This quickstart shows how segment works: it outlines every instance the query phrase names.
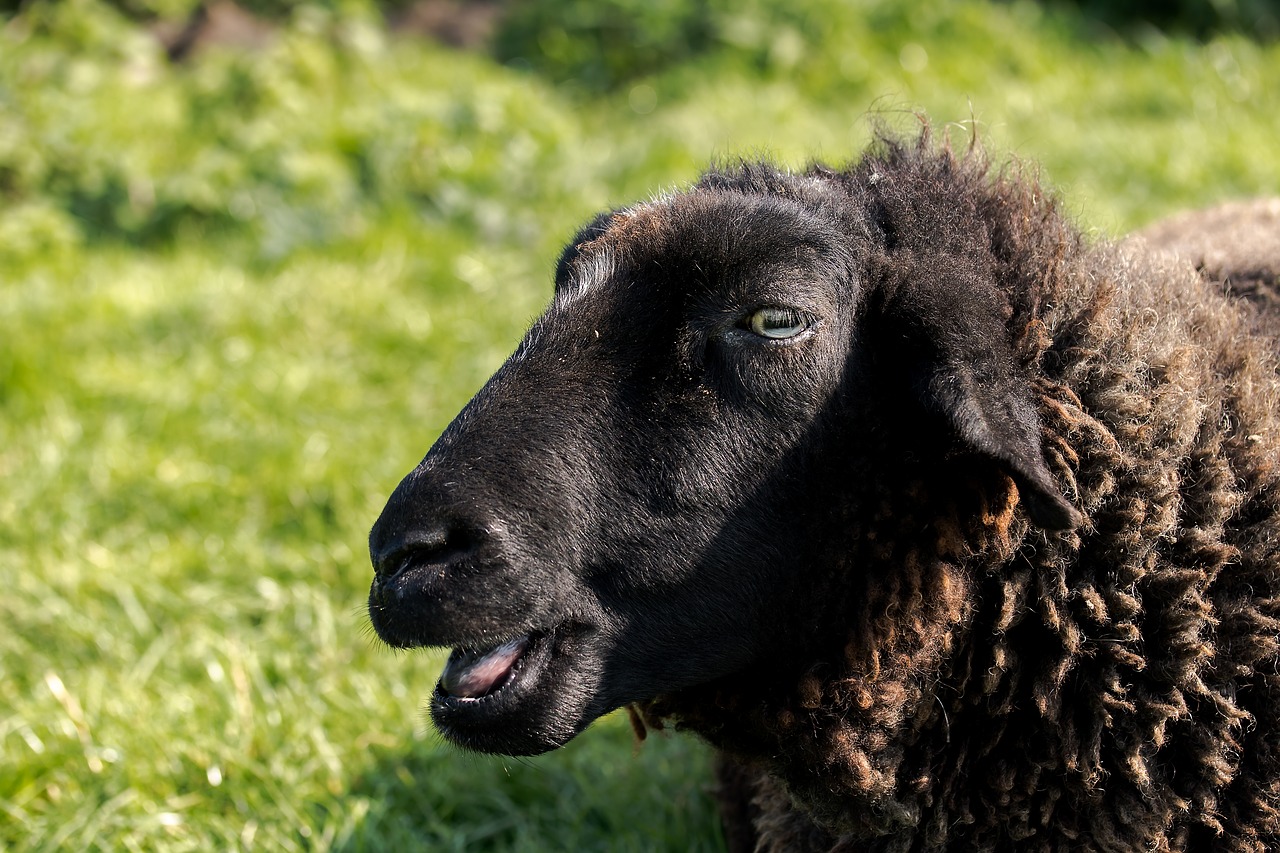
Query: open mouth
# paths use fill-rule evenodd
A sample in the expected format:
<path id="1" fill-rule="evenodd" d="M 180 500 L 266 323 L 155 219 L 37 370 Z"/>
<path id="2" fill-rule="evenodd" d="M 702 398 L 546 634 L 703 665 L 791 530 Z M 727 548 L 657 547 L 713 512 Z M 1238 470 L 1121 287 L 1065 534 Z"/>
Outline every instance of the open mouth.
<path id="1" fill-rule="evenodd" d="M 453 649 L 444 667 L 436 688 L 435 704 L 453 708 L 460 713 L 468 709 L 479 711 L 481 706 L 497 708 L 519 702 L 522 695 L 536 689 L 553 657 L 554 633 L 536 632 L 511 639 L 489 648 L 462 647 Z"/>
<path id="2" fill-rule="evenodd" d="M 445 666 L 439 681 L 439 690 L 447 697 L 460 700 L 478 700 L 494 694 L 506 687 L 516 675 L 523 663 L 533 639 L 527 635 L 513 639 L 487 650 L 454 649 Z"/>
<path id="3" fill-rule="evenodd" d="M 430 702 L 431 717 L 438 731 L 454 744 L 473 751 L 514 755 L 534 755 L 560 747 L 600 714 L 589 708 L 596 697 L 597 667 L 595 655 L 583 652 L 581 628 L 566 624 L 506 640 L 491 647 L 464 646 L 451 652 Z"/>

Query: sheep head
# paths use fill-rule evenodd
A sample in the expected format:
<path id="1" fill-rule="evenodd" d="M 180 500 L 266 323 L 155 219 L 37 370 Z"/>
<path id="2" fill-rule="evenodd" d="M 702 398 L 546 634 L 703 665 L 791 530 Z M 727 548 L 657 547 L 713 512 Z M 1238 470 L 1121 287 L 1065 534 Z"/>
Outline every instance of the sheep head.
<path id="1" fill-rule="evenodd" d="M 872 535 L 885 482 L 921 476 L 944 490 L 969 488 L 953 476 L 954 464 L 1015 485 L 1029 519 L 1044 528 L 1070 528 L 1079 518 L 1056 488 L 1043 460 L 1035 400 L 1013 348 L 982 223 L 878 177 L 874 170 L 796 176 L 754 166 L 707 176 L 690 191 L 601 216 L 580 232 L 559 261 L 553 301 L 520 345 L 394 492 L 369 537 L 376 574 L 368 602 L 374 628 L 391 645 L 454 647 L 432 701 L 432 717 L 448 739 L 480 751 L 530 755 L 558 747 L 612 709 L 747 671 L 801 671 L 812 649 L 839 633 L 842 612 L 881 566 L 849 564 L 849 537 Z"/>

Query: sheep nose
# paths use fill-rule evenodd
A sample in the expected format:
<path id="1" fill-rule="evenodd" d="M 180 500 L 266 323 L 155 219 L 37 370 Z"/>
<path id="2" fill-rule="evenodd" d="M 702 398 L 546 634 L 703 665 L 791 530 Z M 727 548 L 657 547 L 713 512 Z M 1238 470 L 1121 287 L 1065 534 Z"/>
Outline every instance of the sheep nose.
<path id="1" fill-rule="evenodd" d="M 413 566 L 428 564 L 447 565 L 453 563 L 474 551 L 478 545 L 476 536 L 462 527 L 444 522 L 438 522 L 425 527 L 406 531 L 402 535 L 389 537 L 380 547 L 371 548 L 371 557 L 377 580 L 383 584 L 390 583 Z"/>

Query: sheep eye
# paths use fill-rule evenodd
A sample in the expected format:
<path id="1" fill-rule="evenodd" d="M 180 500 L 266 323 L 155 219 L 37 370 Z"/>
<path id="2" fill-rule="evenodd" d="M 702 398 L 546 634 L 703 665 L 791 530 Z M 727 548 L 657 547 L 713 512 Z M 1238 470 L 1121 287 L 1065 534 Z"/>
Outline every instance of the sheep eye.
<path id="1" fill-rule="evenodd" d="M 808 324 L 798 311 L 788 308 L 771 307 L 757 310 L 748 319 L 748 324 L 751 331 L 758 335 L 769 339 L 782 340 L 796 337 L 807 328 Z"/>

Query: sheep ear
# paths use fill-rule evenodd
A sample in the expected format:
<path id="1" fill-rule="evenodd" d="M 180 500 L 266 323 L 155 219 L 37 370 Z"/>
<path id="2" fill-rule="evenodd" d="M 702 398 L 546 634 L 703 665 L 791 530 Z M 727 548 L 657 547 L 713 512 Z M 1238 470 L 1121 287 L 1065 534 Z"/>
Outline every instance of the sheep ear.
<path id="1" fill-rule="evenodd" d="M 929 276 L 933 286 L 899 286 L 886 303 L 883 316 L 891 343 L 890 361 L 920 404 L 931 414 L 944 420 L 968 448 L 1001 464 L 1014 480 L 1032 522 L 1045 529 L 1072 529 L 1081 523 L 1080 513 L 1061 495 L 1045 463 L 1040 438 L 1040 424 L 1028 383 L 1017 368 L 1006 326 L 999 314 L 993 284 L 952 268 L 949 275 Z M 947 267 L 935 262 L 928 266 L 934 275 Z"/>
<path id="2" fill-rule="evenodd" d="M 604 234 L 617 211 L 609 211 L 597 215 L 592 221 L 579 230 L 573 239 L 563 251 L 557 263 L 555 275 L 555 284 L 557 289 L 565 286 L 568 282 L 573 264 L 581 253 L 583 246 Z"/>
<path id="3" fill-rule="evenodd" d="M 1038 418 L 1033 407 L 1025 382 L 1009 376 L 1000 376 L 987 365 L 959 364 L 952 362 L 932 371 L 919 388 L 924 406 L 946 419 L 963 442 L 973 450 L 1003 464 L 1013 478 L 1032 521 L 1044 529 L 1069 529 L 1080 525 L 1080 515 L 1063 497 L 1054 482 L 1043 459 Z"/>

